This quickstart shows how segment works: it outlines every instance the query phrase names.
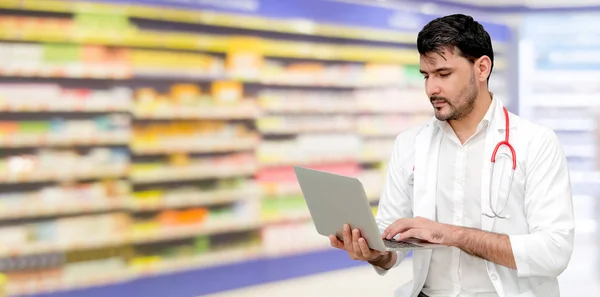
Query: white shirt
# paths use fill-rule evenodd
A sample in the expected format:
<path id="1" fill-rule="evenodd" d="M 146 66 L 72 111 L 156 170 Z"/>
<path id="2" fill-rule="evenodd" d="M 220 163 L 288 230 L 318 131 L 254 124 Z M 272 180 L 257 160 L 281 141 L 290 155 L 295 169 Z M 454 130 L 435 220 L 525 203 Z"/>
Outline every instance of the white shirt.
<path id="1" fill-rule="evenodd" d="M 451 126 L 445 121 L 435 122 L 443 134 L 440 146 L 440 156 L 438 162 L 438 172 L 436 202 L 436 221 L 446 224 L 481 229 L 481 191 L 479 186 L 481 182 L 482 162 L 485 145 L 485 134 L 492 117 L 495 101 L 493 101 L 488 111 L 478 126 L 475 133 L 462 145 Z M 422 292 L 431 297 L 498 296 L 487 273 L 484 260 L 471 256 L 457 248 L 433 249 L 428 275 Z"/>

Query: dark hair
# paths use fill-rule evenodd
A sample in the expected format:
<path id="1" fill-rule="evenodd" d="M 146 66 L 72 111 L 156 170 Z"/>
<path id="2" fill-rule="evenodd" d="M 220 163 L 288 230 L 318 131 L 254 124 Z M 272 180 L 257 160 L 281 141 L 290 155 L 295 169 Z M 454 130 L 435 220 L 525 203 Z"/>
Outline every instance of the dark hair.
<path id="1" fill-rule="evenodd" d="M 491 59 L 492 67 L 490 70 L 490 77 L 494 62 L 494 55 L 490 36 L 481 24 L 476 21 L 470 16 L 459 14 L 455 14 L 435 19 L 428 23 L 418 34 L 417 43 L 418 52 L 422 55 L 428 54 L 434 52 L 440 54 L 446 49 L 453 50 L 458 49 L 458 54 L 473 63 L 477 59 L 483 56 L 487 56 Z"/>

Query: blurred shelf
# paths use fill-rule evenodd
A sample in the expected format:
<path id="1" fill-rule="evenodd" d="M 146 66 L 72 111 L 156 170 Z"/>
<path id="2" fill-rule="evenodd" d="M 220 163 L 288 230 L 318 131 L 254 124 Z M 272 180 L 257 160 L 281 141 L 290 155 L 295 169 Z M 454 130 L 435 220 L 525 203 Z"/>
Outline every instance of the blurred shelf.
<path id="1" fill-rule="evenodd" d="M 0 184 L 34 183 L 35 182 L 65 182 L 92 179 L 121 178 L 127 176 L 129 169 L 119 165 L 110 166 L 102 165 L 83 169 L 64 167 L 53 171 L 47 170 L 37 170 L 32 172 L 20 174 L 10 173 L 4 173 L 0 174 Z"/>
<path id="2" fill-rule="evenodd" d="M 34 218 L 73 214 L 81 214 L 117 210 L 122 210 L 126 209 L 126 202 L 129 197 L 113 197 L 111 198 L 98 199 L 95 201 L 71 201 L 53 204 L 45 203 L 29 203 L 24 207 L 21 208 L 12 206 L 0 208 L 0 220 L 8 220 Z"/>
<path id="3" fill-rule="evenodd" d="M 567 157 L 595 158 L 597 147 L 593 145 L 564 145 L 564 150 Z"/>
<path id="4" fill-rule="evenodd" d="M 134 109 L 134 117 L 137 119 L 233 119 L 254 119 L 258 117 L 259 113 L 259 109 L 253 104 L 242 103 L 230 106 L 162 106 L 150 109 L 138 108 Z"/>
<path id="5" fill-rule="evenodd" d="M 125 146 L 129 144 L 130 137 L 129 133 L 91 133 L 84 135 L 71 135 L 65 134 L 43 135 L 0 135 L 0 148 L 38 147 L 39 146 L 91 146 L 114 145 L 121 145 Z"/>
<path id="6" fill-rule="evenodd" d="M 275 78 L 270 78 L 262 77 L 256 80 L 241 80 L 247 82 L 254 82 L 259 83 L 263 85 L 270 86 L 279 86 L 302 87 L 336 88 L 373 88 L 392 87 L 401 85 L 397 82 L 357 82 L 339 81 L 335 82 L 320 80 L 318 80 L 318 77 L 313 77 L 309 80 L 298 80 Z"/>
<path id="7" fill-rule="evenodd" d="M 600 100 L 593 100 L 600 95 L 600 93 L 596 93 L 592 94 L 588 93 L 573 93 L 562 93 L 558 94 L 554 93 L 539 95 L 541 94 L 533 95 L 525 104 L 528 108 L 543 107 L 572 108 L 585 108 L 589 110 L 600 108 Z M 563 74 L 559 74 L 561 78 L 566 76 Z M 570 98 L 567 100 L 564 98 Z"/>
<path id="8" fill-rule="evenodd" d="M 343 105 L 337 106 L 335 107 L 329 106 L 306 105 L 302 106 L 292 105 L 292 102 L 279 105 L 272 105 L 270 106 L 264 105 L 261 107 L 265 114 L 300 114 L 298 115 L 307 114 L 354 114 L 358 112 L 357 108 L 353 106 L 353 101 L 349 101 Z"/>
<path id="9" fill-rule="evenodd" d="M 0 246 L 0 257 L 13 257 L 38 254 L 62 252 L 76 250 L 91 249 L 122 245 L 128 242 L 126 235 L 122 234 L 123 235 L 115 235 L 111 238 L 95 238 L 91 237 L 87 238 L 80 238 L 76 241 L 66 242 L 51 242 L 31 243 L 23 244 L 18 247 L 14 247 Z"/>
<path id="10" fill-rule="evenodd" d="M 364 130 L 359 130 L 359 135 L 369 138 L 388 138 L 393 139 L 397 137 L 403 131 L 384 131 L 370 130 L 362 129 Z"/>
<path id="11" fill-rule="evenodd" d="M 158 169 L 147 172 L 133 172 L 130 177 L 131 181 L 135 184 L 141 184 L 163 182 L 194 180 L 217 178 L 228 178 L 248 175 L 252 175 L 256 172 L 257 166 L 255 165 L 244 165 L 242 164 L 237 166 L 229 165 L 207 165 L 185 166 L 176 167 L 174 166 L 165 166 Z"/>
<path id="12" fill-rule="evenodd" d="M 94 3 L 87 1 L 80 1 L 76 2 L 49 0 L 5 0 L 0 3 L 0 7 L 8 9 L 18 9 L 47 12 L 80 13 L 90 12 L 94 13 L 118 11 L 125 16 L 175 22 L 200 24 L 230 28 L 239 28 L 295 34 L 377 41 L 397 43 L 413 44 L 416 37 L 414 33 L 396 32 L 398 31 L 326 24 L 321 24 L 305 20 L 296 20 L 274 19 L 237 14 L 228 14 L 210 11 L 205 11 L 189 9 L 178 9 L 173 7 L 127 4 Z M 495 43 L 494 48 L 502 46 Z"/>
<path id="13" fill-rule="evenodd" d="M 31 102 L 27 102 L 27 100 L 10 102 L 3 102 L 0 99 L 0 112 L 23 113 L 63 112 L 74 113 L 82 113 L 87 112 L 92 113 L 103 112 L 101 113 L 120 112 L 127 112 L 131 110 L 131 107 L 127 104 L 117 104 L 119 103 L 110 104 L 103 102 L 88 102 L 84 100 L 81 102 L 60 102 L 52 101 L 52 103 Z"/>
<path id="14" fill-rule="evenodd" d="M 172 154 L 173 153 L 205 153 L 228 152 L 241 151 L 253 149 L 260 143 L 260 139 L 256 137 L 222 138 L 200 138 L 202 137 L 182 142 L 177 140 L 169 141 L 165 140 L 157 144 L 152 144 L 140 145 L 134 144 L 132 148 L 133 153 L 137 155 Z"/>
<path id="15" fill-rule="evenodd" d="M 135 275 L 142 276 L 154 276 L 164 274 L 203 268 L 207 268 L 252 260 L 260 257 L 264 254 L 261 247 L 255 245 L 251 246 L 238 248 L 226 248 L 216 251 L 211 251 L 201 255 L 190 257 L 183 257 L 179 259 L 171 259 L 163 260 L 154 265 L 139 268 L 133 267 L 131 269 Z"/>
<path id="16" fill-rule="evenodd" d="M 594 119 L 561 119 L 543 118 L 535 119 L 539 124 L 550 128 L 556 131 L 573 132 L 591 132 L 597 130 L 597 121 Z"/>
<path id="17" fill-rule="evenodd" d="M 162 242 L 199 236 L 250 230 L 258 228 L 262 226 L 260 221 L 227 219 L 217 223 L 213 222 L 208 222 L 186 226 L 178 227 L 165 227 L 154 230 L 123 232 L 123 234 L 115 235 L 109 238 L 81 238 L 76 241 L 62 242 L 32 243 L 24 244 L 19 247 L 14 247 L 0 246 L 0 257 L 14 257 L 18 256 L 60 252 L 118 246 L 126 244 L 144 244 Z"/>
<path id="18" fill-rule="evenodd" d="M 337 127 L 329 125 L 320 125 L 322 126 L 302 127 L 278 127 L 260 128 L 261 134 L 274 135 L 284 135 L 305 134 L 309 134 L 316 133 L 314 134 L 325 133 L 353 133 L 355 128 L 351 125 L 347 125 L 342 127 L 337 126 Z"/>
<path id="19" fill-rule="evenodd" d="M 230 80 L 237 81 L 248 84 L 257 84 L 265 86 L 292 87 L 325 88 L 344 88 L 351 89 L 392 87 L 396 87 L 401 84 L 392 82 L 350 82 L 346 81 L 332 82 L 328 82 L 321 80 L 317 80 L 313 77 L 310 81 L 306 81 L 287 79 L 261 77 L 253 78 L 243 78 L 228 73 L 209 75 L 204 73 L 190 74 L 182 74 L 187 70 L 183 69 L 157 69 L 153 75 L 147 72 L 133 71 L 124 71 L 116 72 L 113 70 L 99 71 L 85 70 L 76 72 L 68 71 L 65 67 L 57 66 L 56 69 L 47 70 L 39 69 L 29 69 L 10 71 L 0 68 L 0 77 L 31 78 L 64 79 L 99 80 L 111 80 L 120 81 L 137 79 L 154 80 L 169 80 L 192 81 L 196 82 L 200 81 L 207 82 L 221 80 Z M 172 71 L 174 74 L 167 74 Z"/>
<path id="20" fill-rule="evenodd" d="M 366 155 L 368 154 L 364 154 L 363 156 L 362 154 L 358 160 L 361 163 L 377 163 L 388 162 L 391 154 L 380 155 L 372 154 Z"/>
<path id="21" fill-rule="evenodd" d="M 43 203 L 32 203 L 23 208 L 11 206 L 0 207 L 0 220 L 9 220 L 46 217 L 62 215 L 94 213 L 94 212 L 115 211 L 127 210 L 135 212 L 164 210 L 173 208 L 194 207 L 203 206 L 255 199 L 260 196 L 260 189 L 256 186 L 246 186 L 239 189 L 227 189 L 193 193 L 187 193 L 167 194 L 160 200 L 151 200 L 149 201 L 137 200 L 131 197 L 115 197 L 100 199 L 89 201 L 72 201 L 55 204 Z"/>
<path id="22" fill-rule="evenodd" d="M 5 22 L 0 22 L 0 39 L 10 41 L 42 42 L 57 43 L 88 44 L 129 47 L 139 47 L 160 49 L 197 50 L 219 53 L 226 53 L 236 49 L 242 43 L 250 44 L 263 55 L 268 57 L 289 58 L 306 58 L 320 60 L 391 63 L 418 64 L 419 56 L 414 50 L 384 46 L 342 45 L 328 43 L 304 42 L 270 39 L 258 37 L 253 38 L 222 35 L 201 34 L 184 32 L 173 33 L 164 31 L 141 29 L 130 26 L 118 30 L 112 29 L 91 29 L 79 26 L 73 22 L 65 22 L 61 19 L 53 18 L 43 18 L 48 25 L 45 29 L 39 25 L 45 23 L 38 18 L 21 18 L 18 31 L 14 30 L 15 23 Z M 62 21 L 62 27 L 51 28 Z"/>
<path id="23" fill-rule="evenodd" d="M 571 171 L 570 174 L 571 182 L 575 184 L 594 184 L 599 185 L 600 183 L 600 171 Z"/>
<path id="24" fill-rule="evenodd" d="M 304 157 L 298 156 L 299 157 L 289 156 L 288 157 L 282 156 L 277 156 L 269 155 L 261 156 L 259 160 L 260 164 L 262 168 L 269 167 L 291 166 L 294 165 L 306 165 L 339 163 L 355 161 L 357 159 L 356 156 L 339 155 L 327 156 L 311 156 L 310 154 L 306 154 Z"/>
<path id="25" fill-rule="evenodd" d="M 59 78 L 82 79 L 97 79 L 120 80 L 130 79 L 134 77 L 130 71 L 116 71 L 113 67 L 107 68 L 104 70 L 91 70 L 91 69 L 79 71 L 70 71 L 64 66 L 54 66 L 53 68 L 47 69 L 33 68 L 12 70 L 10 69 L 0 68 L 0 76 L 3 77 L 30 78 Z"/>
<path id="26" fill-rule="evenodd" d="M 240 189 L 227 189 L 193 193 L 179 193 L 167 194 L 159 201 L 141 201 L 132 200 L 130 204 L 130 209 L 134 211 L 148 211 L 187 207 L 195 206 L 194 207 L 248 200 L 253 199 L 260 196 L 260 191 L 258 187 L 254 186 L 247 186 Z"/>
<path id="27" fill-rule="evenodd" d="M 224 219 L 217 219 L 214 221 L 205 222 L 198 224 L 194 224 L 186 226 L 174 227 L 162 227 L 156 230 L 140 231 L 134 231 L 131 235 L 131 243 L 136 244 L 144 244 L 161 242 L 213 234 L 226 233 L 230 233 L 255 229 L 259 228 L 261 226 L 260 222 L 253 220 L 242 220 L 234 218 L 226 218 Z"/>
<path id="28" fill-rule="evenodd" d="M 289 211 L 280 213 L 263 215 L 261 220 L 264 226 L 265 225 L 291 223 L 302 222 L 311 220 L 311 215 L 307 209 L 293 212 Z"/>

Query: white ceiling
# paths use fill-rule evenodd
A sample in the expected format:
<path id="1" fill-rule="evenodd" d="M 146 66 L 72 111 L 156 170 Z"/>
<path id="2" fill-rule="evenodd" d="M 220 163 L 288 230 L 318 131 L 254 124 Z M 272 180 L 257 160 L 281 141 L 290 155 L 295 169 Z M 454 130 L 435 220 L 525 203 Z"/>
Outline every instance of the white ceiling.
<path id="1" fill-rule="evenodd" d="M 534 8 L 564 7 L 591 6 L 600 5 L 600 0 L 444 0 L 444 2 L 449 2 L 473 5 L 475 6 L 490 7 L 520 6 L 526 6 Z"/>

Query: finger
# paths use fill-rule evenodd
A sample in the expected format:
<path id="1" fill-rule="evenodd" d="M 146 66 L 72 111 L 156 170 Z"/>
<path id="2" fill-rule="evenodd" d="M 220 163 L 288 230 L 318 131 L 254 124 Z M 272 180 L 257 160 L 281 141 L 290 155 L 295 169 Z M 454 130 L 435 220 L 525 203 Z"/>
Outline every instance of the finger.
<path id="1" fill-rule="evenodd" d="M 329 237 L 331 246 L 340 249 L 344 249 L 344 244 L 334 235 L 330 235 Z"/>
<path id="2" fill-rule="evenodd" d="M 362 238 L 360 238 L 359 241 L 359 247 L 364 258 L 369 259 L 370 259 L 375 256 L 373 252 L 369 247 L 367 242 L 366 239 Z"/>
<path id="3" fill-rule="evenodd" d="M 384 231 L 382 235 L 382 238 L 392 239 L 395 235 L 389 235 L 392 233 L 396 233 L 396 234 L 406 229 L 410 226 L 412 225 L 412 223 L 413 219 L 399 219 L 387 227 Z"/>
<path id="4" fill-rule="evenodd" d="M 424 229 L 411 229 L 404 232 L 399 236 L 397 240 L 400 241 L 410 238 L 417 238 L 417 239 L 429 241 L 427 237 L 427 235 L 428 231 Z"/>
<path id="5" fill-rule="evenodd" d="M 343 239 L 344 247 L 346 251 L 351 252 L 352 250 L 352 237 L 350 229 L 350 226 L 347 224 L 344 225 L 343 235 Z"/>
<path id="6" fill-rule="evenodd" d="M 362 254 L 361 251 L 359 244 L 360 232 L 358 229 L 354 229 L 352 232 L 352 246 L 354 253 L 360 255 Z"/>
<path id="7" fill-rule="evenodd" d="M 413 227 L 410 226 L 403 223 L 394 223 L 393 225 L 389 226 L 385 233 L 386 234 L 384 238 L 388 239 L 389 240 L 393 238 L 397 235 L 413 228 Z"/>

